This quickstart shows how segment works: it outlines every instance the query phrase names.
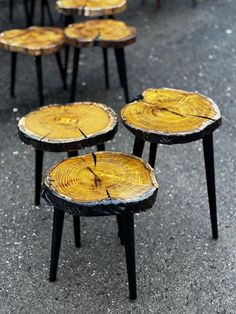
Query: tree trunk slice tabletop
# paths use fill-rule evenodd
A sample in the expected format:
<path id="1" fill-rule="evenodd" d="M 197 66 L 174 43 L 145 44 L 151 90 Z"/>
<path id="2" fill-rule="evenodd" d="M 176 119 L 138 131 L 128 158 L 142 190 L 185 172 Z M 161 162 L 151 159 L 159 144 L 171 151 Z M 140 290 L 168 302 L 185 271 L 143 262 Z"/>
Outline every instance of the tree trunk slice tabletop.
<path id="1" fill-rule="evenodd" d="M 60 162 L 50 169 L 45 179 L 42 197 L 50 204 L 57 208 L 74 215 L 94 216 L 119 214 L 127 212 L 133 213 L 147 209 L 152 207 L 155 201 L 158 188 L 153 169 L 140 158 L 121 153 L 113 152 L 98 152 L 94 153 L 72 158 Z"/>
<path id="2" fill-rule="evenodd" d="M 40 55 L 56 53 L 60 49 L 64 43 L 64 34 L 62 29 L 54 27 L 37 27 L 33 26 L 25 29 L 14 29 L 2 32 L 0 35 L 0 48 L 1 48 L 15 52 L 19 52 L 29 54 L 33 56 L 38 56 Z"/>
<path id="3" fill-rule="evenodd" d="M 33 146 L 37 149 L 42 150 L 58 152 L 74 150 L 90 146 L 101 144 L 113 138 L 117 130 L 118 123 L 115 112 L 110 108 L 103 104 L 88 102 L 80 102 L 63 105 L 53 105 L 42 107 L 21 118 L 18 124 L 18 130 L 21 140 L 25 143 Z"/>
<path id="4" fill-rule="evenodd" d="M 92 20 L 80 23 L 71 24 L 64 30 L 66 43 L 78 47 L 78 48 L 96 46 L 121 48 L 127 45 L 134 43 L 136 39 L 136 29 L 127 25 L 124 22 L 111 19 L 101 19 L 99 20 Z"/>
<path id="5" fill-rule="evenodd" d="M 138 137 L 144 140 L 157 143 L 169 144 L 184 143 L 199 139 L 212 132 L 221 125 L 221 117 L 220 112 L 216 104 L 210 99 L 200 94 L 165 88 L 160 89 L 146 89 L 138 99 L 127 105 L 121 110 L 121 115 L 123 123 L 130 131 Z"/>
<path id="6" fill-rule="evenodd" d="M 126 10 L 127 6 L 127 0 L 58 0 L 56 3 L 57 10 L 61 13 L 65 14 L 66 15 L 78 15 L 89 16 L 93 17 L 98 16 L 112 15 L 116 14 L 121 13 Z"/>

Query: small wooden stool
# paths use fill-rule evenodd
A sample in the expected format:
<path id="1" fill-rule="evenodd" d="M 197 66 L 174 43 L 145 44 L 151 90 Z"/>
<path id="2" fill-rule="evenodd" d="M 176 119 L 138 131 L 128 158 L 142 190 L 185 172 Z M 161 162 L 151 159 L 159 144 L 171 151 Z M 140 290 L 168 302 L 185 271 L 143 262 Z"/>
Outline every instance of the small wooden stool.
<path id="1" fill-rule="evenodd" d="M 59 12 L 64 14 L 67 15 L 81 15 L 89 17 L 107 16 L 116 14 L 121 13 L 125 11 L 127 7 L 127 0 L 95 0 L 97 1 L 91 0 L 80 0 L 82 1 L 74 0 L 58 0 L 56 3 L 56 7 Z"/>
<path id="2" fill-rule="evenodd" d="M 18 124 L 18 130 L 20 138 L 23 142 L 34 147 L 36 152 L 35 167 L 35 204 L 39 206 L 40 202 L 41 180 L 42 176 L 43 156 L 43 151 L 56 152 L 68 152 L 68 156 L 76 156 L 79 149 L 96 145 L 99 150 L 105 150 L 104 142 L 112 139 L 117 131 L 118 124 L 115 112 L 110 108 L 102 104 L 87 102 L 82 102 L 64 105 L 53 105 L 39 108 L 38 110 L 33 111 L 21 119 Z"/>
<path id="3" fill-rule="evenodd" d="M 79 60 L 80 50 L 82 48 L 98 46 L 105 48 L 114 48 L 115 54 L 121 86 L 123 87 L 126 101 L 127 103 L 129 101 L 128 88 L 128 84 L 127 80 L 124 47 L 131 44 L 135 42 L 136 38 L 136 32 L 135 28 L 131 27 L 120 21 L 109 19 L 103 19 L 101 20 L 94 20 L 88 21 L 81 23 L 77 23 L 69 25 L 65 30 L 66 43 L 75 47 L 74 54 L 73 71 L 71 87 L 71 92 L 70 101 L 74 101 L 75 95 L 77 76 Z"/>
<path id="4" fill-rule="evenodd" d="M 153 167 L 155 166 L 157 144 L 160 143 L 169 145 L 174 144 L 181 144 L 190 142 L 201 139 L 203 140 L 203 144 L 209 201 L 213 238 L 218 239 L 217 213 L 215 187 L 214 163 L 213 144 L 213 131 L 221 125 L 221 117 L 219 109 L 212 100 L 196 93 L 192 93 L 179 90 L 169 89 L 164 88 L 162 89 L 147 89 L 138 97 L 136 101 L 126 105 L 121 112 L 122 120 L 124 124 L 135 136 L 135 141 L 133 150 L 133 154 L 141 157 L 143 150 L 146 141 L 150 142 L 149 164 Z"/>
<path id="5" fill-rule="evenodd" d="M 42 69 L 41 58 L 44 55 L 51 54 L 55 54 L 58 65 L 63 83 L 65 89 L 66 88 L 66 84 L 64 75 L 64 71 L 62 65 L 60 56 L 59 51 L 62 47 L 64 43 L 64 36 L 63 32 L 60 28 L 50 27 L 32 27 L 25 29 L 14 29 L 0 33 L 0 48 L 11 51 L 11 96 L 14 97 L 15 93 L 15 79 L 16 69 L 17 53 L 24 53 L 34 57 L 35 58 L 36 66 L 39 100 L 39 105 L 44 106 L 43 85 Z"/>
<path id="6" fill-rule="evenodd" d="M 134 213 L 139 212 L 152 207 L 155 201 L 158 188 L 158 185 L 154 175 L 153 169 L 139 158 L 125 154 L 112 152 L 100 152 L 93 155 L 89 154 L 64 160 L 49 170 L 44 183 L 43 197 L 50 205 L 54 206 L 54 215 L 51 254 L 50 275 L 50 281 L 55 281 L 56 279 L 61 240 L 64 216 L 65 212 L 77 216 L 102 216 L 115 215 L 119 216 L 121 221 L 120 230 L 123 234 L 125 248 L 128 278 L 129 285 L 130 299 L 136 299 L 137 295 L 136 288 L 135 254 L 134 233 Z"/>

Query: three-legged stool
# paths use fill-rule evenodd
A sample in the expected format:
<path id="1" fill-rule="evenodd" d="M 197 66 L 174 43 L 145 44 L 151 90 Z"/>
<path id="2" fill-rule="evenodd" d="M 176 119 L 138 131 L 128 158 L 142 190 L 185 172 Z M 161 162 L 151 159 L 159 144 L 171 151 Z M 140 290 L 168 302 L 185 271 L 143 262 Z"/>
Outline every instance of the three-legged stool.
<path id="1" fill-rule="evenodd" d="M 55 54 L 63 84 L 64 88 L 66 88 L 66 84 L 65 80 L 64 73 L 59 51 L 62 47 L 64 43 L 64 36 L 63 32 L 60 28 L 50 27 L 30 27 L 26 29 L 14 29 L 0 33 L 0 48 L 11 51 L 11 96 L 14 97 L 15 93 L 15 79 L 16 71 L 17 53 L 24 53 L 34 57 L 36 66 L 37 80 L 38 85 L 39 105 L 44 106 L 43 84 L 42 65 L 42 55 Z"/>
<path id="2" fill-rule="evenodd" d="M 70 101 L 74 101 L 75 97 L 77 77 L 78 68 L 80 51 L 81 48 L 86 48 L 90 47 L 99 46 L 105 48 L 114 48 L 115 54 L 121 86 L 123 87 L 126 101 L 127 103 L 129 101 L 128 88 L 124 48 L 127 45 L 134 43 L 136 39 L 136 32 L 135 28 L 131 27 L 120 21 L 109 19 L 102 19 L 98 20 L 94 20 L 88 21 L 81 23 L 77 23 L 69 25 L 65 30 L 66 43 L 70 45 L 75 47 L 74 54 L 73 70 L 71 88 L 71 92 Z"/>
<path id="3" fill-rule="evenodd" d="M 136 299 L 137 295 L 136 288 L 135 254 L 134 233 L 134 213 L 139 212 L 152 207 L 155 201 L 158 188 L 158 185 L 154 175 L 153 169 L 139 158 L 127 154 L 111 152 L 100 152 L 93 154 L 89 154 L 64 160 L 49 170 L 44 183 L 44 187 L 42 196 L 48 203 L 54 207 L 54 214 L 52 240 L 50 271 L 50 281 L 55 281 L 56 279 L 64 216 L 65 212 L 74 216 L 101 216 L 116 215 L 121 218 L 121 230 L 123 237 L 125 248 L 130 297 L 130 299 Z"/>
<path id="4" fill-rule="evenodd" d="M 104 150 L 104 143 L 113 138 L 117 130 L 118 123 L 115 112 L 110 108 L 102 104 L 87 102 L 82 102 L 63 105 L 53 105 L 39 108 L 38 110 L 33 111 L 21 119 L 18 124 L 18 130 L 20 138 L 23 142 L 34 147 L 36 156 L 35 159 L 35 205 L 40 205 L 41 180 L 42 176 L 43 158 L 44 151 L 55 152 L 68 152 L 68 156 L 76 156 L 78 150 L 86 147 L 97 146 L 98 150 Z"/>
<path id="5" fill-rule="evenodd" d="M 214 161 L 213 146 L 213 131 L 221 125 L 221 117 L 219 109 L 212 100 L 200 94 L 171 89 L 162 88 L 164 89 L 147 89 L 132 103 L 128 104 L 122 109 L 121 114 L 122 120 L 124 124 L 135 136 L 135 141 L 133 150 L 133 154 L 137 156 L 142 156 L 145 141 L 150 142 L 149 164 L 153 167 L 155 166 L 156 152 L 158 143 L 169 145 L 186 143 L 202 139 L 203 143 L 204 154 L 206 174 L 213 239 L 218 239 L 217 212 L 215 186 Z"/>
<path id="6" fill-rule="evenodd" d="M 74 16 L 95 17 L 103 18 L 107 17 L 112 18 L 116 14 L 121 13 L 125 11 L 127 7 L 127 0 L 95 0 L 97 1 L 91 0 L 82 1 L 72 0 L 56 0 L 56 7 L 59 13 L 63 14 L 65 17 L 65 26 L 74 23 Z M 109 78 L 108 55 L 108 50 L 106 47 L 102 47 L 104 63 L 105 84 L 107 89 L 109 88 Z M 69 57 L 69 46 L 66 46 L 65 62 L 65 67 L 67 70 L 67 66 Z"/>

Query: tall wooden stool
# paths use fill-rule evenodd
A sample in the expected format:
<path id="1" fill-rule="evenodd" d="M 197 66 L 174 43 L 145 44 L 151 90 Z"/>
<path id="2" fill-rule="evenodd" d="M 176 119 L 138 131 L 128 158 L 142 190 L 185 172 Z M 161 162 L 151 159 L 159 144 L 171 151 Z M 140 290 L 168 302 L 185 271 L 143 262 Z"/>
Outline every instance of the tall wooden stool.
<path id="1" fill-rule="evenodd" d="M 80 49 L 83 48 L 98 46 L 108 48 L 114 48 L 115 54 L 121 86 L 123 87 L 126 101 L 127 103 L 129 101 L 128 88 L 125 59 L 124 47 L 131 44 L 135 42 L 136 38 L 136 29 L 127 25 L 123 22 L 110 19 L 104 19 L 102 20 L 94 20 L 88 21 L 81 23 L 77 23 L 69 25 L 65 30 L 66 43 L 75 47 L 74 52 L 73 75 L 72 74 L 71 92 L 70 101 L 74 101 L 75 97 L 78 67 L 79 61 Z"/>
<path id="2" fill-rule="evenodd" d="M 221 117 L 219 109 L 212 100 L 200 94 L 171 89 L 164 88 L 162 89 L 147 89 L 133 102 L 127 105 L 122 109 L 121 114 L 122 120 L 124 124 L 135 136 L 135 141 L 133 151 L 133 155 L 142 156 L 144 145 L 146 141 L 150 142 L 150 147 L 149 162 L 151 166 L 155 167 L 156 152 L 158 143 L 169 145 L 176 144 L 182 144 L 202 139 L 203 143 L 204 154 L 206 174 L 213 239 L 218 239 L 217 212 L 215 186 L 214 161 L 213 146 L 213 131 L 221 125 Z"/>
<path id="3" fill-rule="evenodd" d="M 76 156 L 78 150 L 87 147 L 96 146 L 100 150 L 104 150 L 104 143 L 113 138 L 117 130 L 118 123 L 115 112 L 110 108 L 102 104 L 87 102 L 81 102 L 64 105 L 53 105 L 39 108 L 38 110 L 33 111 L 21 119 L 18 124 L 18 130 L 20 138 L 23 142 L 34 147 L 36 155 L 35 162 L 35 204 L 39 206 L 40 202 L 41 180 L 42 176 L 43 156 L 44 151 L 55 152 L 68 152 L 68 156 Z"/>
<path id="4" fill-rule="evenodd" d="M 0 48 L 11 51 L 11 96 L 14 97 L 15 93 L 15 81 L 16 69 L 17 53 L 22 53 L 27 54 L 34 57 L 36 66 L 37 80 L 38 85 L 39 105 L 42 106 L 44 105 L 43 87 L 42 64 L 42 55 L 55 54 L 63 84 L 64 88 L 66 88 L 66 84 L 65 80 L 63 67 L 61 61 L 59 51 L 62 47 L 64 43 L 64 36 L 63 32 L 60 28 L 50 27 L 31 27 L 26 29 L 14 29 L 0 33 Z"/>
<path id="5" fill-rule="evenodd" d="M 65 27 L 74 22 L 74 16 L 97 17 L 104 18 L 106 17 L 113 18 L 114 15 L 125 11 L 127 7 L 127 0 L 95 0 L 97 1 L 91 0 L 84 1 L 70 0 L 56 0 L 56 7 L 59 13 L 63 14 L 65 17 Z M 104 63 L 105 82 L 107 90 L 109 87 L 108 50 L 106 47 L 102 47 Z M 69 57 L 69 46 L 66 46 L 65 63 L 65 67 L 67 70 L 67 66 Z"/>
<path id="6" fill-rule="evenodd" d="M 125 248 L 128 278 L 129 285 L 130 299 L 136 299 L 137 295 L 136 288 L 135 254 L 134 233 L 134 213 L 142 211 L 152 207 L 155 201 L 158 188 L 158 185 L 151 167 L 139 158 L 125 154 L 112 152 L 98 152 L 93 155 L 89 154 L 64 160 L 49 170 L 44 183 L 43 197 L 48 203 L 54 207 L 54 214 L 52 240 L 50 272 L 50 281 L 55 281 L 56 277 L 60 248 L 64 216 L 65 212 L 77 216 L 103 216 L 116 215 L 120 217 L 122 222 L 122 230 Z"/>

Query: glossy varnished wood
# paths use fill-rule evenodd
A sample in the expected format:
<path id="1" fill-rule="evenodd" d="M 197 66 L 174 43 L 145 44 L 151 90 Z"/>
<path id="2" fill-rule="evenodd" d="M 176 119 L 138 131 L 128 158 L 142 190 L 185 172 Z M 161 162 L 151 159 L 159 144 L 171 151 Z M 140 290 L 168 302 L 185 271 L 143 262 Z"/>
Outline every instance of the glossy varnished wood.
<path id="1" fill-rule="evenodd" d="M 110 108 L 103 104 L 88 102 L 78 102 L 65 105 L 52 105 L 43 107 L 31 112 L 20 120 L 18 124 L 18 129 L 21 140 L 27 144 L 41 150 L 54 151 L 71 151 L 80 149 L 85 147 L 102 144 L 106 141 L 112 139 L 116 132 L 118 124 L 115 112 Z"/>
<path id="2" fill-rule="evenodd" d="M 60 162 L 49 171 L 45 179 L 43 197 L 54 206 L 74 215 L 92 216 L 121 214 L 125 212 L 139 212 L 151 207 L 154 203 L 158 189 L 158 185 L 154 175 L 153 169 L 141 159 L 127 154 L 111 152 L 97 152 L 92 154 L 72 158 Z"/>
<path id="3" fill-rule="evenodd" d="M 2 32 L 0 35 L 0 48 L 12 51 L 13 52 L 19 52 L 28 54 L 34 56 L 38 56 L 55 53 L 61 48 L 64 43 L 64 34 L 62 29 L 54 27 L 39 27 L 33 26 L 35 27 L 31 27 L 24 29 L 14 29 Z"/>
<path id="4" fill-rule="evenodd" d="M 120 13 L 126 10 L 127 6 L 127 0 L 72 0 L 58 0 L 56 3 L 57 10 L 61 13 L 65 14 L 66 15 L 72 15 L 95 16 L 99 16 L 112 15 Z"/>
<path id="5" fill-rule="evenodd" d="M 127 45 L 134 43 L 136 38 L 136 31 L 134 27 L 129 27 L 126 23 L 112 19 L 99 19 L 97 20 L 92 20 L 80 23 L 75 23 L 68 26 L 65 31 L 66 42 L 71 45 L 79 48 L 86 47 L 99 46 L 108 48 L 110 47 L 117 48 L 121 48 Z"/>
<path id="6" fill-rule="evenodd" d="M 160 89 L 146 89 L 138 99 L 126 105 L 121 111 L 122 120 L 125 126 L 140 139 L 156 143 L 171 144 L 190 142 L 201 138 L 215 130 L 221 123 L 221 117 L 219 109 L 212 100 L 200 94 L 178 90 L 164 88 Z"/>

